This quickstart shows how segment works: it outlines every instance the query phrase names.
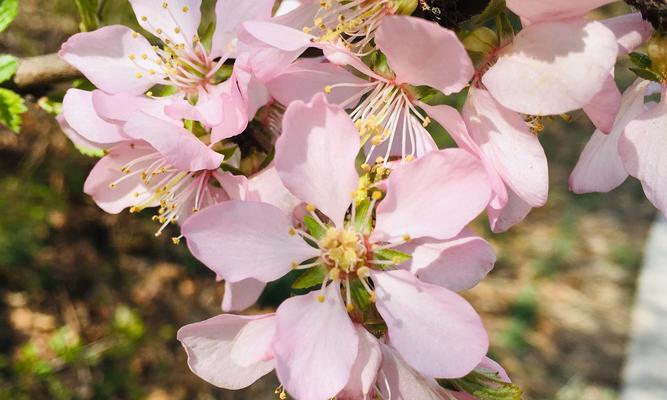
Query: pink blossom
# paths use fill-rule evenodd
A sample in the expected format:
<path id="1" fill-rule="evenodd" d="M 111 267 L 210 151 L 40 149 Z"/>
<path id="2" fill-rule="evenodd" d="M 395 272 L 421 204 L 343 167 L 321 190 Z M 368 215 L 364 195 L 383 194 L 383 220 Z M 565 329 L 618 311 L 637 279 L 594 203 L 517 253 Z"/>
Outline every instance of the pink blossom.
<path id="1" fill-rule="evenodd" d="M 168 2 L 131 0 L 139 25 L 162 41 L 162 47 L 152 46 L 147 39 L 127 27 L 119 25 L 107 26 L 96 31 L 76 34 L 63 44 L 60 55 L 63 59 L 77 68 L 100 89 L 108 93 L 138 95 L 157 84 L 175 86 L 180 92 L 180 97 L 173 97 L 174 104 L 167 111 L 176 118 L 197 119 L 209 127 L 219 126 L 231 114 L 243 111 L 244 104 L 237 93 L 239 87 L 231 81 L 218 85 L 215 75 L 227 59 L 237 57 L 237 33 L 242 23 L 249 20 L 269 18 L 273 0 L 245 0 L 241 1 L 219 0 L 216 7 L 217 26 L 210 51 L 204 48 L 197 33 L 201 17 L 200 10 L 201 0 L 177 0 Z M 223 130 L 237 134 L 246 126 L 232 130 L 227 122 Z M 196 104 L 193 108 L 188 101 Z"/>
<path id="2" fill-rule="evenodd" d="M 229 201 L 206 209 L 190 218 L 183 226 L 183 232 L 194 255 L 227 281 L 239 282 L 249 278 L 264 282 L 277 279 L 294 269 L 326 268 L 321 289 L 286 301 L 277 310 L 277 326 L 273 349 L 279 378 L 287 390 L 298 398 L 329 399 L 345 387 L 358 353 L 359 338 L 348 315 L 354 308 L 349 287 L 356 281 L 363 286 L 387 324 L 393 347 L 415 368 L 431 376 L 444 377 L 463 376 L 477 364 L 486 350 L 487 338 L 478 316 L 464 300 L 444 287 L 421 282 L 410 272 L 398 268 L 402 260 L 377 258 L 376 252 L 401 246 L 412 239 L 429 238 L 433 242 L 454 238 L 488 204 L 490 191 L 485 171 L 479 162 L 462 150 L 452 149 L 435 152 L 394 169 L 386 183 L 386 196 L 374 189 L 364 215 L 349 194 L 359 195 L 359 176 L 354 166 L 359 147 L 359 134 L 352 121 L 341 108 L 328 104 L 320 94 L 308 104 L 294 101 L 285 114 L 283 135 L 278 139 L 275 166 L 285 186 L 296 197 L 309 204 L 302 223 L 319 225 L 317 238 L 293 221 L 295 216 L 266 203 Z M 413 259 L 410 268 L 417 270 L 431 268 L 433 258 L 425 257 L 423 266 Z M 374 227 L 367 227 L 373 208 L 377 215 Z M 482 271 L 461 279 L 477 280 L 486 274 Z M 481 261 L 473 267 L 488 271 L 488 261 Z M 457 344 L 443 348 L 434 337 Z M 457 282 L 469 288 L 475 282 Z"/>

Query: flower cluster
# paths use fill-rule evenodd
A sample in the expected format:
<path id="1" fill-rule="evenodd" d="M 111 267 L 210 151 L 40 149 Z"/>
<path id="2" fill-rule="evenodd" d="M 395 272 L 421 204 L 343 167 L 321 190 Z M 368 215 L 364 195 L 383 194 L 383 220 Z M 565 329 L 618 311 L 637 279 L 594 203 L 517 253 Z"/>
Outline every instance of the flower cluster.
<path id="1" fill-rule="evenodd" d="M 485 210 L 493 232 L 504 232 L 548 201 L 548 162 L 538 136 L 548 118 L 583 109 L 597 128 L 573 172 L 570 183 L 574 192 L 610 191 L 631 175 L 640 180 L 650 201 L 667 214 L 667 115 L 667 39 L 637 13 L 604 20 L 587 19 L 587 13 L 613 0 L 495 1 L 459 33 L 421 17 L 435 14 L 425 0 L 217 0 L 215 32 L 200 36 L 201 0 L 130 0 L 140 26 L 151 38 L 120 24 L 73 36 L 62 46 L 61 57 L 81 71 L 96 90 L 69 89 L 58 121 L 75 145 L 104 152 L 83 189 L 108 213 L 155 208 L 156 234 L 181 230 L 171 239 L 177 244 L 184 238 L 192 254 L 224 281 L 223 314 L 182 328 L 178 333 L 193 372 L 210 383 L 226 389 L 243 389 L 274 370 L 281 384 L 275 393 L 280 397 L 313 400 L 521 398 L 521 393 L 498 364 L 486 357 L 490 343 L 480 316 L 458 292 L 472 288 L 492 270 L 496 256 L 489 244 L 467 227 Z M 254 305 L 267 285 L 278 280 L 292 282 L 292 295 L 269 314 L 239 314 Z M 613 77 L 617 58 L 629 54 L 639 78 L 621 95 Z M 645 44 L 647 53 L 634 52 Z M 513 32 L 519 20 L 524 29 Z"/>

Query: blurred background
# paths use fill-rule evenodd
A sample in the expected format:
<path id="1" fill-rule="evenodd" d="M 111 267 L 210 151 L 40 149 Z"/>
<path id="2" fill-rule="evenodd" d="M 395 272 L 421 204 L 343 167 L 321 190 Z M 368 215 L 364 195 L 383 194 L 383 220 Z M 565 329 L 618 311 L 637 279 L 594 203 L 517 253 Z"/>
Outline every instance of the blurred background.
<path id="1" fill-rule="evenodd" d="M 219 314 L 222 289 L 213 274 L 191 257 L 184 245 L 174 246 L 167 235 L 157 239 L 150 215 L 106 215 L 82 192 L 83 182 L 96 159 L 81 155 L 61 132 L 52 117 L 35 105 L 41 96 L 62 94 L 67 85 L 44 92 L 35 89 L 26 94 L 28 109 L 21 134 L 0 130 L 0 399 L 273 399 L 276 382 L 271 376 L 246 391 L 228 392 L 216 389 L 191 374 L 175 334 L 180 326 Z M 547 151 L 551 169 L 551 191 L 548 206 L 533 212 L 525 222 L 504 235 L 491 235 L 483 219 L 476 224 L 476 231 L 491 241 L 498 254 L 498 262 L 490 277 L 476 288 L 464 294 L 480 312 L 491 335 L 493 357 L 502 363 L 529 399 L 588 400 L 618 399 L 636 281 L 647 231 L 655 214 L 636 181 L 630 181 L 611 194 L 576 196 L 567 191 L 567 178 L 593 129 L 583 115 L 574 112 L 572 121 L 548 120 L 541 139 Z M 21 0 L 18 19 L 0 37 L 0 52 L 23 57 L 56 52 L 67 37 L 78 31 L 78 14 L 71 0 Z M 126 0 L 107 0 L 104 22 L 136 25 Z M 618 69 L 619 84 L 625 88 L 633 77 L 623 64 Z M 276 296 L 269 293 L 258 307 L 269 309 Z M 211 1 L 205 1 L 205 19 L 212 20 Z M 622 12 L 623 6 L 616 6 L 608 12 Z"/>

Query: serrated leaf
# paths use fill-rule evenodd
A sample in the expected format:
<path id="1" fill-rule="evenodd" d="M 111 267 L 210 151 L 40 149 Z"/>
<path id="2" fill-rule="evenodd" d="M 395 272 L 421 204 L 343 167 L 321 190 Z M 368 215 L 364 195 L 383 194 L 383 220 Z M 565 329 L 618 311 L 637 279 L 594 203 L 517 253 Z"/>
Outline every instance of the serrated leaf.
<path id="1" fill-rule="evenodd" d="M 18 13 L 18 8 L 19 4 L 18 0 L 0 0 L 0 32 L 3 32 L 8 26 L 16 17 Z"/>
<path id="2" fill-rule="evenodd" d="M 318 222 L 310 216 L 306 215 L 304 218 L 304 223 L 308 231 L 315 239 L 319 240 L 324 237 L 326 233 L 326 229 Z"/>
<path id="3" fill-rule="evenodd" d="M 22 121 L 21 115 L 27 111 L 27 108 L 21 96 L 7 89 L 0 88 L 0 123 L 16 133 L 20 132 Z"/>
<path id="4" fill-rule="evenodd" d="M 653 71 L 648 69 L 638 68 L 633 67 L 628 69 L 635 73 L 638 77 L 655 82 L 662 82 L 663 79 L 660 75 Z"/>
<path id="5" fill-rule="evenodd" d="M 292 289 L 309 289 L 321 285 L 327 275 L 327 270 L 323 265 L 319 265 L 308 269 L 292 284 Z"/>
<path id="6" fill-rule="evenodd" d="M 15 74 L 18 67 L 19 62 L 17 58 L 13 56 L 9 55 L 0 55 L 0 83 L 4 82 L 8 80 Z"/>
<path id="7" fill-rule="evenodd" d="M 396 264 L 400 264 L 407 261 L 411 259 L 410 255 L 399 251 L 394 249 L 384 249 L 382 250 L 378 250 L 374 251 L 375 257 L 382 260 L 391 261 Z"/>
<path id="8" fill-rule="evenodd" d="M 646 54 L 635 52 L 633 52 L 629 54 L 630 61 L 638 67 L 644 69 L 650 69 L 652 65 L 652 62 L 650 57 Z"/>

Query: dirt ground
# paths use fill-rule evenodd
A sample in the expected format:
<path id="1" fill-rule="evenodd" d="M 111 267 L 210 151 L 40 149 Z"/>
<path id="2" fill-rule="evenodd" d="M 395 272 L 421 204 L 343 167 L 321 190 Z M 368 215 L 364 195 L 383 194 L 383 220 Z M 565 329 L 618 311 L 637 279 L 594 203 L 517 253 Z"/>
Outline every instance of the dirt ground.
<path id="1" fill-rule="evenodd" d="M 0 398 L 115 399 L 275 399 L 273 376 L 245 391 L 227 392 L 213 388 L 190 373 L 174 333 L 182 325 L 218 314 L 222 290 L 211 273 L 190 256 L 183 245 L 174 247 L 167 235 L 156 239 L 150 215 L 106 215 L 82 191 L 83 181 L 95 160 L 79 154 L 58 129 L 51 118 L 32 104 L 22 135 L 0 131 L 0 328 Z M 533 212 L 523 224 L 503 235 L 491 235 L 482 219 L 474 227 L 494 244 L 499 261 L 489 278 L 465 295 L 481 313 L 492 338 L 492 353 L 525 391 L 527 399 L 592 400 L 616 399 L 620 381 L 636 278 L 647 231 L 655 213 L 636 182 L 628 182 L 612 194 L 576 196 L 567 192 L 567 177 L 593 128 L 576 112 L 572 122 L 547 121 L 547 130 L 540 136 L 550 159 L 552 192 L 547 206 Z M 20 17 L 0 38 L 0 50 L 22 56 L 52 53 L 78 26 L 69 1 L 22 0 Z M 114 13 L 113 21 L 127 21 L 129 17 Z M 622 81 L 628 81 L 626 70 L 618 70 Z M 112 10 L 119 7 L 118 1 L 109 3 Z M 268 296 L 264 306 L 269 308 L 272 296 Z"/>

